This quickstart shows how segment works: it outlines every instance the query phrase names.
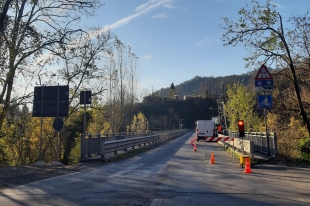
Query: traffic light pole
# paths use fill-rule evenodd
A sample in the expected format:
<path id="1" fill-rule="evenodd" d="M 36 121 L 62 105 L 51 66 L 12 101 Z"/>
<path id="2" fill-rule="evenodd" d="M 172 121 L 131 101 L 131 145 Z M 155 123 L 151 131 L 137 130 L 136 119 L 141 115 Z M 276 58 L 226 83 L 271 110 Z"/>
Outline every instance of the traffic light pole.
<path id="1" fill-rule="evenodd" d="M 242 120 L 238 120 L 237 123 L 239 134 L 239 135 L 237 136 L 242 137 L 242 154 L 244 154 L 244 141 L 243 141 L 245 136 L 244 121 Z"/>

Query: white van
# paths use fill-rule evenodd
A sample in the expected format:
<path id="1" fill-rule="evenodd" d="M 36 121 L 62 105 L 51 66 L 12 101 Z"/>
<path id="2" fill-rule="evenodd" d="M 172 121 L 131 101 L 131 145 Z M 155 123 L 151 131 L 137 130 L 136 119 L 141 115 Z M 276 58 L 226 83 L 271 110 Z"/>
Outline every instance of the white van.
<path id="1" fill-rule="evenodd" d="M 197 141 L 202 140 L 203 140 L 208 137 L 215 137 L 217 136 L 216 131 L 215 123 L 211 120 L 198 120 L 196 123 L 196 133 Z"/>

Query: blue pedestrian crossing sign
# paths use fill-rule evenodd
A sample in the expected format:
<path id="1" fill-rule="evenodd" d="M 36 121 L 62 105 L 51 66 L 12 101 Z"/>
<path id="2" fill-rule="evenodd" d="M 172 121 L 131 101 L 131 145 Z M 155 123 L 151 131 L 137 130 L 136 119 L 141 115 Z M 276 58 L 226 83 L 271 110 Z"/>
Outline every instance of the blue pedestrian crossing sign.
<path id="1" fill-rule="evenodd" d="M 269 109 L 273 107 L 272 100 L 272 95 L 270 94 L 268 95 L 258 95 L 258 108 L 261 109 Z"/>

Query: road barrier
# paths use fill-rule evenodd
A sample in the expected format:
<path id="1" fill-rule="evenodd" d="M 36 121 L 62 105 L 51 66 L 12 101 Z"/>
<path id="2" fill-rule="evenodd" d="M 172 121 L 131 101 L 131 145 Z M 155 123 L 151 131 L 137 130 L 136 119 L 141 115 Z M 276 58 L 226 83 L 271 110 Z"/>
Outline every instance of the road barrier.
<path id="1" fill-rule="evenodd" d="M 81 156 L 82 160 L 86 156 L 90 157 L 94 155 L 95 154 L 100 154 L 101 152 L 102 143 L 105 142 L 119 140 L 133 138 L 139 137 L 143 137 L 148 135 L 155 134 L 155 132 L 153 131 L 148 131 L 150 132 L 137 133 L 131 132 L 115 133 L 95 134 L 86 134 L 84 138 L 84 135 L 81 135 Z M 156 134 L 160 134 L 166 132 L 164 131 L 156 131 Z"/>
<path id="2" fill-rule="evenodd" d="M 141 145 L 147 145 L 145 144 L 151 145 L 155 145 L 166 141 L 172 138 L 174 138 L 184 134 L 188 133 L 188 130 L 177 130 L 179 131 L 167 132 L 169 133 L 156 134 L 142 137 L 130 138 L 119 140 L 103 142 L 102 144 L 101 153 L 101 158 L 104 159 L 106 154 L 111 153 L 117 154 L 117 151 L 123 150 L 125 151 L 129 148 L 135 149 L 135 146 L 141 147 Z"/>
<path id="3" fill-rule="evenodd" d="M 254 142 L 249 140 L 243 140 L 239 138 L 234 137 L 234 140 L 232 141 L 218 141 L 218 143 L 225 147 L 230 147 L 234 149 L 232 150 L 235 150 L 242 155 L 247 154 L 252 158 L 254 157 Z"/>
<path id="4" fill-rule="evenodd" d="M 238 152 L 242 154 L 247 154 L 251 156 L 253 159 L 254 155 L 254 148 L 253 141 L 247 140 L 243 140 L 238 138 L 234 138 L 234 141 L 225 142 L 219 141 L 221 142 L 217 142 L 221 144 L 225 147 L 231 147 Z"/>
<path id="5" fill-rule="evenodd" d="M 264 154 L 268 154 L 267 137 L 268 136 L 269 144 L 269 150 L 270 156 L 275 157 L 277 156 L 277 138 L 276 133 L 270 133 L 269 132 L 267 136 L 266 133 L 258 132 L 246 132 L 245 135 L 246 136 L 242 139 L 245 141 L 252 141 L 253 143 L 253 150 Z M 238 132 L 228 132 L 228 136 L 238 138 L 240 139 L 240 137 L 238 137 Z"/>

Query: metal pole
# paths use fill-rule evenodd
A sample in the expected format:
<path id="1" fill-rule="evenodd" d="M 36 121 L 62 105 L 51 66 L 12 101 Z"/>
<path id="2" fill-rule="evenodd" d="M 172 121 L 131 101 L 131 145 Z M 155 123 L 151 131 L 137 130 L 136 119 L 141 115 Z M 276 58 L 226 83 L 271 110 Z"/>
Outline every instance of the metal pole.
<path id="1" fill-rule="evenodd" d="M 270 156 L 270 151 L 269 142 L 269 138 L 267 124 L 267 111 L 264 107 L 265 124 L 266 136 L 267 140 L 266 138 L 267 142 L 267 155 Z"/>
<path id="2" fill-rule="evenodd" d="M 82 134 L 81 137 L 81 158 L 83 159 L 85 157 L 84 146 L 84 134 Z"/>
<path id="3" fill-rule="evenodd" d="M 56 161 L 59 161 L 60 157 L 58 156 L 60 156 L 60 152 L 59 149 L 60 151 L 59 144 L 59 126 L 58 122 L 60 121 L 58 121 L 59 115 L 59 85 L 58 83 L 58 87 L 57 102 L 57 121 L 56 119 L 57 123 L 57 141 L 56 145 L 57 144 L 56 146 L 57 150 L 57 154 Z"/>
<path id="4" fill-rule="evenodd" d="M 243 142 L 244 137 L 242 137 L 242 154 L 244 154 L 244 140 Z"/>
<path id="5" fill-rule="evenodd" d="M 91 149 L 92 151 L 92 136 L 90 133 L 88 136 L 88 157 L 93 157 L 91 156 L 92 152 Z"/>
<path id="6" fill-rule="evenodd" d="M 233 156 L 235 156 L 235 149 L 234 142 L 236 138 L 235 136 L 237 135 L 232 135 L 234 136 L 233 145 Z M 233 134 L 232 132 L 231 134 Z M 230 136 L 230 135 L 229 134 L 229 136 Z"/>
<path id="7" fill-rule="evenodd" d="M 83 143 L 85 143 L 86 129 L 86 91 L 84 91 L 84 119 L 83 134 Z M 82 146 L 85 148 L 85 145 Z"/>
<path id="8" fill-rule="evenodd" d="M 39 154 L 39 161 L 42 161 L 42 135 L 43 131 L 42 133 L 43 129 L 43 98 L 44 90 L 43 92 L 44 88 L 44 84 L 43 84 L 42 88 L 42 92 L 41 107 L 41 115 L 40 124 L 41 122 L 40 131 L 40 139 Z"/>
<path id="9" fill-rule="evenodd" d="M 57 131 L 57 156 L 56 161 L 60 162 L 59 161 L 60 159 L 60 148 L 59 144 L 60 146 L 59 141 L 59 131 Z M 57 123 L 57 128 L 58 126 L 58 121 Z"/>
<path id="10" fill-rule="evenodd" d="M 205 143 L 205 155 L 207 158 L 207 149 L 206 140 Z"/>

